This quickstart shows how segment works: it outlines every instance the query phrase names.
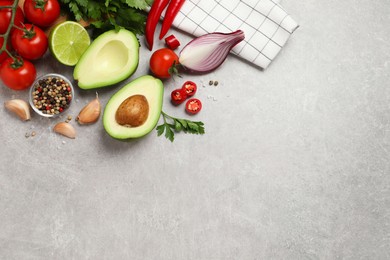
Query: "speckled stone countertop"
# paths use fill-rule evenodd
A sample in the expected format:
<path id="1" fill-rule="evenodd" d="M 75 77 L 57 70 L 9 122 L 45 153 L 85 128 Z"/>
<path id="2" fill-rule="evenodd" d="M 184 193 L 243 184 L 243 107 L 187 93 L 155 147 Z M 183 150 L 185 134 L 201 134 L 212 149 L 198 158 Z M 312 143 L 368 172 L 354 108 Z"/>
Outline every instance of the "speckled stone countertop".
<path id="1" fill-rule="evenodd" d="M 76 140 L 67 139 L 52 132 L 53 124 L 65 118 L 45 119 L 34 115 L 30 122 L 21 122 L 0 106 L 0 133 L 2 142 L 0 149 L 0 259 L 252 259 L 390 259 L 390 220 L 390 161 L 390 85 L 390 2 L 385 0 L 307 1 L 285 1 L 283 6 L 301 26 L 267 70 L 262 71 L 232 56 L 216 71 L 201 76 L 184 75 L 183 79 L 165 82 L 164 111 L 177 116 L 187 117 L 181 107 L 173 107 L 169 102 L 169 93 L 185 80 L 193 80 L 200 85 L 197 95 L 203 102 L 203 112 L 191 118 L 205 122 L 206 134 L 202 136 L 177 134 L 174 144 L 153 132 L 144 138 L 130 142 L 121 142 L 108 137 L 101 122 L 88 126 L 79 126 L 72 121 L 78 133 Z M 59 72 L 71 77 L 73 69 L 58 64 L 47 54 L 38 64 L 38 76 L 48 72 Z M 76 90 L 75 102 L 68 113 L 74 116 L 90 100 L 95 97 L 95 91 Z M 149 51 L 142 47 L 139 68 L 132 78 L 148 73 Z M 27 98 L 27 92 L 13 92 L 0 85 L 0 103 L 12 98 Z M 98 91 L 102 104 L 125 83 Z M 174 32 L 184 43 L 191 38 L 179 32 Z M 217 87 L 207 85 L 209 80 L 219 80 Z M 36 136 L 27 138 L 24 134 L 36 131 Z"/>

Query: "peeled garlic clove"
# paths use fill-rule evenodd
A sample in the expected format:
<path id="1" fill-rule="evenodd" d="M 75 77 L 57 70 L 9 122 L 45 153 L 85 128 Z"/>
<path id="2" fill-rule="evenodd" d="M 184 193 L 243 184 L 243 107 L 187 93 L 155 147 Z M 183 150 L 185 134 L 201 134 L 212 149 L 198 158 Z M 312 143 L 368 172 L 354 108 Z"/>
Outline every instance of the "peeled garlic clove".
<path id="1" fill-rule="evenodd" d="M 96 98 L 88 103 L 87 105 L 83 107 L 76 119 L 77 122 L 81 124 L 88 124 L 96 122 L 99 119 L 101 111 L 101 105 L 98 96 L 97 92 L 96 94 Z"/>
<path id="2" fill-rule="evenodd" d="M 30 112 L 30 108 L 29 104 L 25 101 L 20 99 L 15 99 L 7 101 L 4 104 L 6 109 L 15 114 L 22 120 L 25 121 L 30 120 L 31 117 Z"/>
<path id="3" fill-rule="evenodd" d="M 69 138 L 74 139 L 76 138 L 76 131 L 74 127 L 70 124 L 65 122 L 60 122 L 56 124 L 53 129 L 54 131 L 55 132 Z"/>

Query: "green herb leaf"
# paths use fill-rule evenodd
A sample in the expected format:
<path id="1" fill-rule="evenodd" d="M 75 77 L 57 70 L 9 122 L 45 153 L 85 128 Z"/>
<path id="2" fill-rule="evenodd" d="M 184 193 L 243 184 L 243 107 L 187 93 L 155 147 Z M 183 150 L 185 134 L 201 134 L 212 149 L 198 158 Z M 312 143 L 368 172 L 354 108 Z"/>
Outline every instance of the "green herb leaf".
<path id="1" fill-rule="evenodd" d="M 173 142 L 174 138 L 174 133 L 171 128 L 173 126 L 169 124 L 166 124 L 165 127 L 165 137 L 172 142 Z"/>
<path id="2" fill-rule="evenodd" d="M 179 121 L 175 121 L 175 129 L 178 133 L 179 132 L 182 130 L 182 125 Z"/>
<path id="3" fill-rule="evenodd" d="M 158 136 L 160 136 L 164 133 L 165 129 L 165 125 L 160 125 L 156 127 L 157 132 Z"/>
<path id="4" fill-rule="evenodd" d="M 142 10 L 146 9 L 149 5 L 143 0 L 126 0 L 126 2 L 128 5 L 128 6 L 138 9 Z"/>
<path id="5" fill-rule="evenodd" d="M 161 136 L 165 131 L 165 137 L 172 142 L 174 141 L 174 134 L 180 132 L 182 132 L 192 134 L 203 134 L 205 133 L 204 126 L 203 122 L 197 122 L 185 119 L 177 118 L 170 116 L 163 112 L 160 114 L 164 117 L 163 118 L 164 123 L 156 127 L 158 137 L 159 136 Z M 168 123 L 168 122 L 172 122 L 173 123 Z"/>
<path id="6" fill-rule="evenodd" d="M 71 19 L 78 21 L 82 20 L 91 21 L 91 28 L 97 30 L 93 32 L 95 36 L 112 29 L 118 30 L 121 28 L 125 28 L 136 34 L 142 35 L 144 33 L 147 14 L 144 10 L 153 3 L 153 0 L 107 0 L 103 1 L 95 0 L 58 0 L 61 4 L 61 9 L 70 15 Z"/>

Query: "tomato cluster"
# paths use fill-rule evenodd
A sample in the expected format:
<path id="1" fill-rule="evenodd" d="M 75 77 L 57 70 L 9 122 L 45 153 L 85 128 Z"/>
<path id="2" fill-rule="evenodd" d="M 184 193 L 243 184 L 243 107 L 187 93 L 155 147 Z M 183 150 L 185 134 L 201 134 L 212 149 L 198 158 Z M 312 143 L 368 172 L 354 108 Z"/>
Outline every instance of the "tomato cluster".
<path id="1" fill-rule="evenodd" d="M 11 21 L 12 15 L 12 8 L 0 8 L 0 34 L 5 35 L 6 39 L 0 36 L 0 49 L 5 43 L 7 51 L 0 52 L 0 77 L 4 84 L 8 87 L 15 90 L 22 90 L 26 89 L 32 84 L 36 77 L 36 70 L 34 65 L 31 61 L 39 59 L 45 54 L 48 48 L 48 39 L 43 29 L 51 26 L 57 19 L 60 15 L 60 6 L 57 0 L 26 0 L 23 5 L 23 10 L 18 6 L 15 11 L 15 16 L 13 21 Z M 11 0 L 1 0 L 0 6 L 12 6 L 15 2 Z M 10 52 L 14 57 L 9 57 Z"/>

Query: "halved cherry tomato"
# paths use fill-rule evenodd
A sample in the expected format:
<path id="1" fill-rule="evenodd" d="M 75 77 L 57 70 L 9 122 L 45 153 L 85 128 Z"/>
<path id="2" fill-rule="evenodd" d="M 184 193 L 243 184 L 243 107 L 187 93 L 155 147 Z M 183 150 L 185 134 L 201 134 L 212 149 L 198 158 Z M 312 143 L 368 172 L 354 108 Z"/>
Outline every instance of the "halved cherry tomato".
<path id="1" fill-rule="evenodd" d="M 11 37 L 11 43 L 13 48 L 17 51 L 19 55 L 26 59 L 31 60 L 35 60 L 41 58 L 45 53 L 48 47 L 48 40 L 43 30 L 38 27 L 31 24 L 25 24 L 23 29 L 16 29 L 12 32 Z"/>
<path id="2" fill-rule="evenodd" d="M 191 96 L 195 95 L 195 94 L 197 90 L 197 86 L 194 82 L 190 81 L 187 81 L 183 84 L 182 89 L 184 89 L 187 95 L 187 96 Z"/>
<path id="3" fill-rule="evenodd" d="M 176 89 L 171 92 L 171 101 L 174 105 L 178 105 L 182 103 L 186 100 L 187 96 L 186 91 L 183 89 Z"/>
<path id="4" fill-rule="evenodd" d="M 7 30 L 11 20 L 12 13 L 12 9 L 10 8 L 0 8 L 0 34 L 4 34 Z M 24 21 L 24 17 L 22 9 L 19 7 L 17 7 L 15 16 L 14 21 L 14 25 L 18 26 L 22 26 Z M 7 6 L 12 6 L 12 5 L 14 1 L 2 0 L 0 2 L 0 7 Z"/>
<path id="5" fill-rule="evenodd" d="M 33 83 L 36 77 L 36 70 L 34 65 L 30 62 L 21 58 L 15 60 L 12 58 L 8 58 L 0 65 L 0 77 L 4 84 L 11 89 L 16 90 L 24 90 L 30 87 Z"/>
<path id="6" fill-rule="evenodd" d="M 176 67 L 174 66 L 179 64 L 179 59 L 176 53 L 170 49 L 166 48 L 161 48 L 163 49 L 156 50 L 152 55 L 150 59 L 150 69 L 155 76 L 162 79 L 171 77 L 172 73 L 174 74 Z"/>
<path id="7" fill-rule="evenodd" d="M 57 0 L 25 0 L 23 7 L 27 20 L 34 24 L 45 28 L 51 26 L 60 15 L 60 6 Z"/>
<path id="8" fill-rule="evenodd" d="M 195 98 L 190 98 L 186 103 L 185 109 L 187 113 L 192 114 L 197 114 L 202 108 L 202 104 L 200 100 Z"/>

